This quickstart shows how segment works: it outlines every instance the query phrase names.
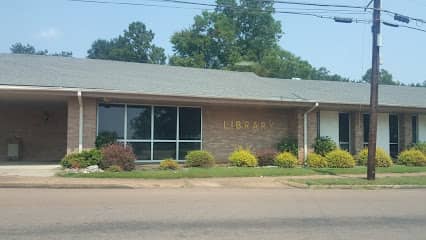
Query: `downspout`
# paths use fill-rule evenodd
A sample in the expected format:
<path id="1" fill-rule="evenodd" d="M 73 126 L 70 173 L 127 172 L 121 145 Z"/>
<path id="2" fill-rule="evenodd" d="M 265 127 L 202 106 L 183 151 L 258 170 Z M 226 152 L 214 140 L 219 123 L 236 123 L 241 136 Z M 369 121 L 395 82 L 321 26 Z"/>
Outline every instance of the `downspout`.
<path id="1" fill-rule="evenodd" d="M 319 105 L 319 104 L 317 101 L 314 106 L 310 109 L 304 113 L 304 163 L 305 166 L 306 164 L 308 152 L 308 114 L 316 109 Z"/>
<path id="2" fill-rule="evenodd" d="M 79 145 L 78 149 L 80 153 L 83 151 L 83 105 L 82 92 L 80 88 L 77 93 L 79 106 Z"/>

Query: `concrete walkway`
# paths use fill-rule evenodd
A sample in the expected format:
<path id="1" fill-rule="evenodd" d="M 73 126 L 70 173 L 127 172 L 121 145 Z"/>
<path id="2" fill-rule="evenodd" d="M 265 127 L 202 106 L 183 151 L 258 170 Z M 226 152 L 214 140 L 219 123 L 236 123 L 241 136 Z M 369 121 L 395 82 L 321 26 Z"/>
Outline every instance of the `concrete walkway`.
<path id="1" fill-rule="evenodd" d="M 50 177 L 55 176 L 57 172 L 59 172 L 61 169 L 60 165 L 56 164 L 16 164 L 14 165 L 0 165 L 0 177 L 8 176 L 12 176 L 35 177 Z"/>

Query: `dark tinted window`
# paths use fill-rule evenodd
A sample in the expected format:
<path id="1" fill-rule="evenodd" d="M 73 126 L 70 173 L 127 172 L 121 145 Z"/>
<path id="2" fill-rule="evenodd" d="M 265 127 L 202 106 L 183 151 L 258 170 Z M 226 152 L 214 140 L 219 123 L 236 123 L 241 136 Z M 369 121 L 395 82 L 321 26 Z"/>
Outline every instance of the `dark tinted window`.
<path id="1" fill-rule="evenodd" d="M 108 132 L 115 133 L 119 139 L 123 139 L 124 137 L 124 105 L 117 105 L 101 104 L 99 105 L 98 114 L 98 134 L 105 133 L 103 132 Z"/>
<path id="2" fill-rule="evenodd" d="M 179 139 L 182 140 L 200 140 L 201 138 L 201 109 L 199 108 L 192 108 L 182 107 L 184 108 L 179 108 L 179 130 L 180 134 Z"/>
<path id="3" fill-rule="evenodd" d="M 136 156 L 137 160 L 151 160 L 151 143 L 141 142 L 133 142 L 127 144 L 132 147 L 133 151 Z"/>
<path id="4" fill-rule="evenodd" d="M 201 146 L 201 143 L 199 142 L 180 142 L 179 145 L 179 160 L 184 160 L 187 153 L 194 150 L 200 150 Z"/>
<path id="5" fill-rule="evenodd" d="M 399 125 L 398 116 L 396 115 L 390 115 L 389 118 L 389 124 L 390 144 L 390 155 L 395 158 L 398 155 L 399 151 Z"/>
<path id="6" fill-rule="evenodd" d="M 175 159 L 176 157 L 176 143 L 171 143 L 165 142 L 167 143 L 159 142 L 161 143 L 156 142 L 158 143 L 154 143 L 154 151 L 153 156 L 154 160 L 163 160 L 169 158 Z"/>
<path id="7" fill-rule="evenodd" d="M 154 139 L 159 140 L 172 140 L 176 139 L 177 115 L 177 109 L 174 107 L 154 107 Z"/>
<path id="8" fill-rule="evenodd" d="M 349 114 L 347 113 L 340 113 L 339 116 L 339 137 L 340 147 L 345 150 L 349 150 L 350 134 L 350 127 Z"/>
<path id="9" fill-rule="evenodd" d="M 412 116 L 412 141 L 413 143 L 417 143 L 418 139 L 418 120 L 417 116 Z"/>
<path id="10" fill-rule="evenodd" d="M 364 136 L 363 137 L 365 143 L 368 143 L 369 141 L 369 133 L 370 119 L 370 115 L 368 114 L 364 114 L 363 117 L 363 129 L 364 127 L 363 132 Z"/>
<path id="11" fill-rule="evenodd" d="M 151 139 L 151 107 L 147 106 L 127 106 L 127 139 Z"/>

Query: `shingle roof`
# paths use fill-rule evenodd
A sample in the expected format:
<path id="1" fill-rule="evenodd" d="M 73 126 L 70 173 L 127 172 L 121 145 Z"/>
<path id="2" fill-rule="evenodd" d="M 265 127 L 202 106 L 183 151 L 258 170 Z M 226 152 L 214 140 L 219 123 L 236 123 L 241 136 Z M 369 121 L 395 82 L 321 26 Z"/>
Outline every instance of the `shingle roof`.
<path id="1" fill-rule="evenodd" d="M 113 61 L 27 55 L 0 54 L 0 85 L 58 87 L 122 91 L 156 95 L 210 98 L 237 99 L 268 101 L 285 101 L 312 102 L 365 105 L 369 103 L 369 84 L 323 81 L 277 79 L 259 77 L 252 73 L 248 73 L 157 65 Z M 426 88 L 386 86 L 380 86 L 379 105 L 406 107 L 426 108 Z"/>

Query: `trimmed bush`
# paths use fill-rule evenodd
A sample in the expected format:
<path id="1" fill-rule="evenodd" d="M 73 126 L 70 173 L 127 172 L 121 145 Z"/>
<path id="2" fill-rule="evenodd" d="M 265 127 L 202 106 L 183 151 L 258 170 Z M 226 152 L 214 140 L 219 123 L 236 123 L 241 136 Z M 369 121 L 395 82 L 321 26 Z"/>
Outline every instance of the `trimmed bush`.
<path id="1" fill-rule="evenodd" d="M 180 168 L 179 164 L 178 163 L 178 162 L 173 159 L 166 159 L 160 162 L 160 169 L 165 170 L 176 170 Z"/>
<path id="2" fill-rule="evenodd" d="M 298 160 L 296 157 L 296 156 L 289 152 L 283 152 L 276 155 L 276 156 L 274 160 L 275 165 L 282 168 L 293 168 L 298 164 Z"/>
<path id="3" fill-rule="evenodd" d="M 298 143 L 297 138 L 289 137 L 285 137 L 287 138 L 284 138 L 278 143 L 277 148 L 278 152 L 289 152 L 296 156 L 298 155 Z"/>
<path id="4" fill-rule="evenodd" d="M 256 158 L 250 150 L 251 149 L 245 149 L 241 147 L 240 147 L 230 154 L 229 159 L 230 162 L 232 166 L 243 167 L 255 167 L 259 164 Z"/>
<path id="5" fill-rule="evenodd" d="M 258 165 L 261 166 L 270 166 L 274 165 L 274 159 L 277 154 L 277 153 L 274 149 L 266 148 L 264 149 L 262 149 L 256 150 L 256 156 L 258 160 Z"/>
<path id="6" fill-rule="evenodd" d="M 122 172 L 123 170 L 121 167 L 116 165 L 113 165 L 111 166 L 106 169 L 106 171 L 111 172 Z"/>
<path id="7" fill-rule="evenodd" d="M 328 166 L 327 159 L 324 157 L 318 154 L 314 153 L 310 153 L 307 157 L 307 163 L 308 167 L 313 168 L 324 168 Z"/>
<path id="8" fill-rule="evenodd" d="M 102 132 L 96 137 L 95 144 L 96 148 L 99 149 L 109 145 L 114 144 L 117 142 L 117 134 L 114 132 Z"/>
<path id="9" fill-rule="evenodd" d="M 101 150 L 103 157 L 100 166 L 102 169 L 106 169 L 114 165 L 121 167 L 124 171 L 130 171 L 134 169 L 135 167 L 135 163 L 136 157 L 134 153 L 133 152 L 131 147 L 126 147 L 121 144 L 112 144 L 102 148 Z"/>
<path id="10" fill-rule="evenodd" d="M 419 150 L 420 151 L 424 154 L 426 155 L 426 142 L 420 142 L 413 144 L 411 147 L 411 149 Z"/>
<path id="11" fill-rule="evenodd" d="M 61 160 L 60 164 L 65 168 L 85 168 L 92 165 L 99 165 L 102 159 L 102 155 L 100 151 L 96 149 L 92 149 L 90 150 L 85 150 L 80 153 L 77 152 L 68 154 Z"/>
<path id="12" fill-rule="evenodd" d="M 376 151 L 376 155 L 375 159 L 376 163 L 376 167 L 390 167 L 394 164 L 393 163 L 392 159 L 389 154 L 385 152 L 386 151 L 380 148 L 377 148 Z M 366 166 L 368 161 L 368 150 L 369 149 L 365 148 L 358 153 L 356 157 L 357 160 L 359 165 L 364 166 Z"/>
<path id="13" fill-rule="evenodd" d="M 406 150 L 400 153 L 400 154 L 398 157 L 398 163 L 403 165 L 410 166 L 426 166 L 426 157 L 420 150 L 410 149 L 411 150 Z"/>
<path id="14" fill-rule="evenodd" d="M 355 160 L 352 155 L 348 152 L 343 150 L 338 149 L 330 152 L 326 154 L 326 158 L 328 163 L 328 167 L 335 168 L 353 168 L 355 165 Z"/>
<path id="15" fill-rule="evenodd" d="M 337 149 L 337 145 L 336 144 L 330 137 L 326 136 L 327 137 L 320 137 L 315 139 L 315 143 L 313 144 L 314 152 L 322 156 L 326 156 L 326 154 Z"/>
<path id="16" fill-rule="evenodd" d="M 185 157 L 185 165 L 188 167 L 196 167 L 209 168 L 214 166 L 215 164 L 215 160 L 212 154 L 206 151 L 200 150 L 196 150 L 194 151 L 190 151 Z"/>

